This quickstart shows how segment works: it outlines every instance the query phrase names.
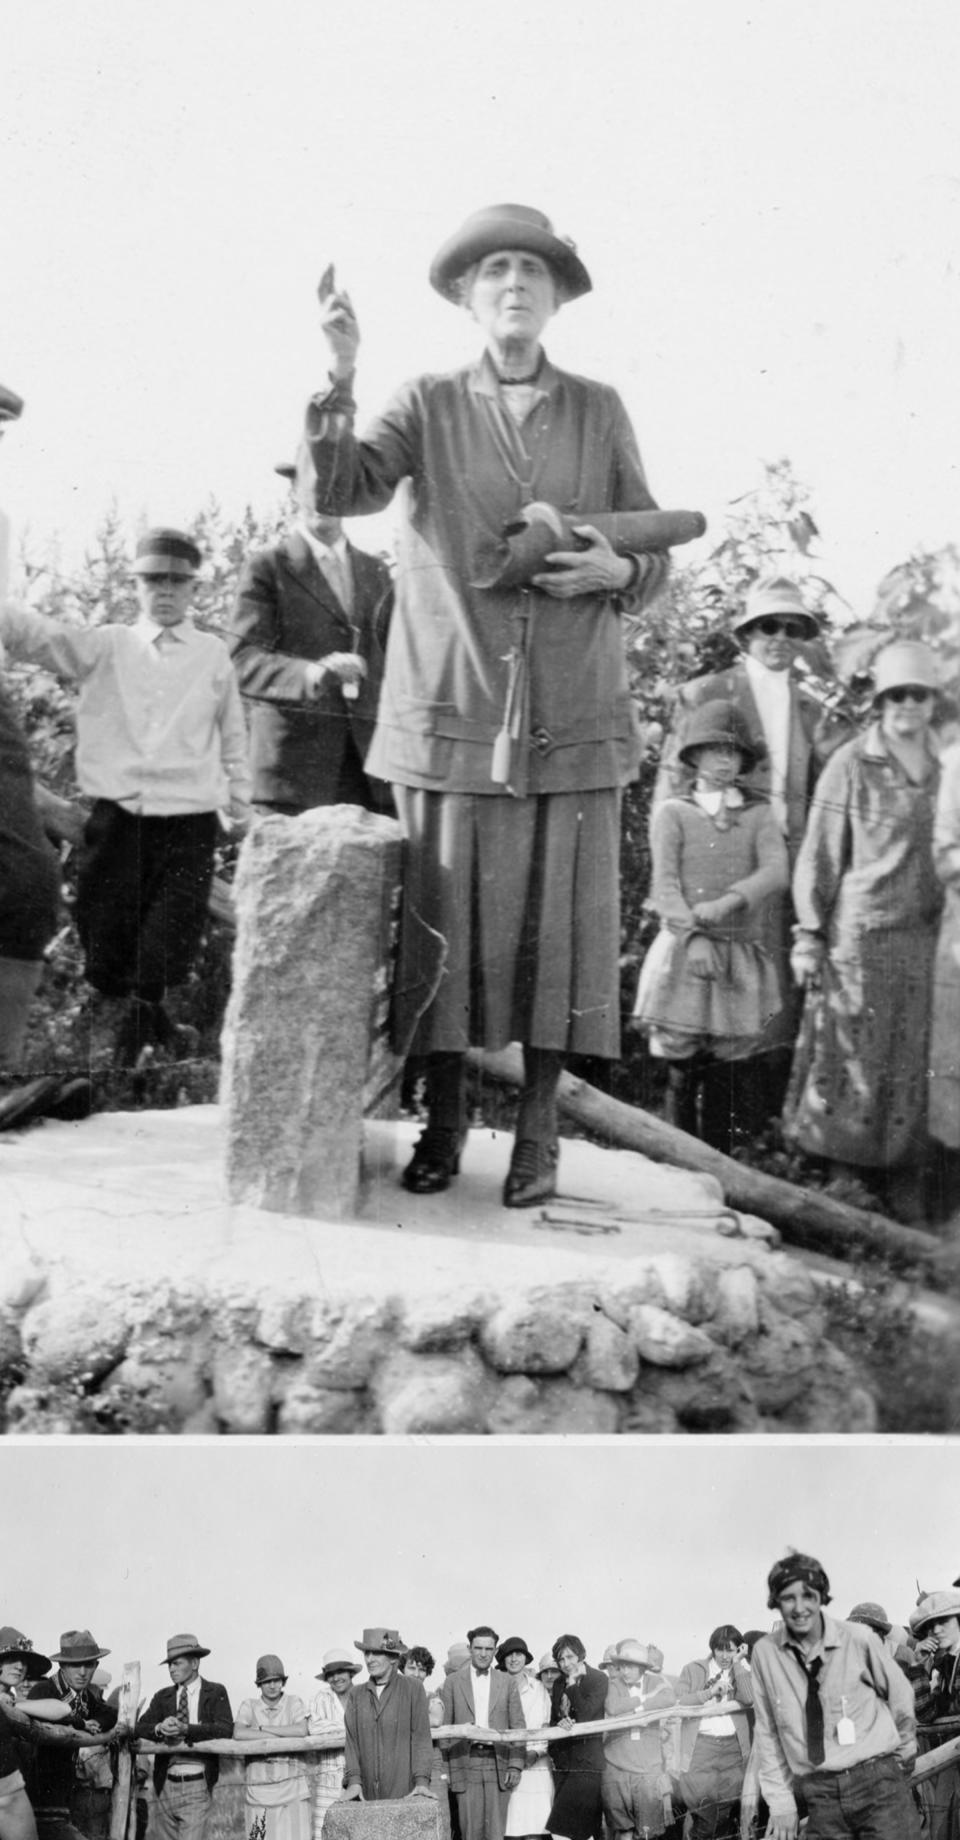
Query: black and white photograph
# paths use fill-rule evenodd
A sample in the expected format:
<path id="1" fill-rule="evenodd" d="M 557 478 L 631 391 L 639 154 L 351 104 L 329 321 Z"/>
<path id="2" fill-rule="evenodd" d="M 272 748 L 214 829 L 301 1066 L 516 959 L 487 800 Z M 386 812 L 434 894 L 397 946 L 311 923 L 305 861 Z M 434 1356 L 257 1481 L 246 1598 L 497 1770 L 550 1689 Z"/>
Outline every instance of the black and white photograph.
<path id="1" fill-rule="evenodd" d="M 2 0 L 0 383 L 0 1431 L 11 1437 L 950 1437 L 960 1424 L 960 311 L 960 17 L 947 0 L 744 1 L 307 3 Z"/>

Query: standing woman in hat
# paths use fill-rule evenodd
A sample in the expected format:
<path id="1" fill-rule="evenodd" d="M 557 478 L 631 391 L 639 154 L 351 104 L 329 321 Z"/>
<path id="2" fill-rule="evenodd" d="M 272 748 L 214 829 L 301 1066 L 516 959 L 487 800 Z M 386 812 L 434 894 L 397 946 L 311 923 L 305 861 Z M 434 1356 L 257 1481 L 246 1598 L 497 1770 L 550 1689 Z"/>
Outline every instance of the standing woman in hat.
<path id="1" fill-rule="evenodd" d="M 322 1683 L 310 1706 L 308 1728 L 309 1736 L 344 1735 L 344 1709 L 347 1696 L 355 1678 L 363 1669 L 347 1650 L 331 1649 L 324 1654 L 320 1674 L 316 1677 Z M 342 1747 L 318 1753 L 314 1776 L 313 1829 L 314 1840 L 321 1840 L 323 1822 L 327 1809 L 339 1798 L 344 1786 L 345 1751 Z"/>
<path id="2" fill-rule="evenodd" d="M 248 1840 L 310 1840 L 309 1786 L 304 1756 L 271 1754 L 251 1757 L 245 1763 L 245 1823 Z M 307 1710 L 299 1696 L 285 1694 L 287 1677 L 279 1656 L 268 1654 L 258 1658 L 255 1677 L 260 1697 L 241 1702 L 234 1726 L 234 1739 L 242 1740 L 265 1736 L 277 1739 L 306 1737 L 308 1730 Z"/>
<path id="3" fill-rule="evenodd" d="M 547 1753 L 547 1740 L 527 1741 L 525 1759 L 519 1783 L 512 1791 L 507 1809 L 505 1832 L 506 1837 L 535 1836 L 545 1832 L 553 1801 L 553 1772 Z M 496 1668 L 514 1678 L 520 1695 L 524 1726 L 529 1732 L 550 1724 L 550 1697 L 538 1677 L 526 1669 L 533 1667 L 533 1657 L 522 1638 L 513 1636 L 504 1640 L 496 1650 Z"/>
<path id="4" fill-rule="evenodd" d="M 791 963 L 797 980 L 807 994 L 784 1116 L 785 1132 L 805 1153 L 877 1173 L 887 1207 L 907 1220 L 922 1218 L 924 1165 L 927 1148 L 928 1056 L 934 951 L 943 895 L 934 867 L 932 836 L 939 771 L 933 728 L 942 709 L 941 669 L 934 654 L 920 642 L 900 641 L 888 645 L 875 657 L 873 719 L 867 731 L 837 750 L 819 780 L 793 880 L 797 924 Z"/>
<path id="5" fill-rule="evenodd" d="M 766 1030 L 785 1005 L 776 959 L 765 947 L 765 921 L 771 898 L 786 899 L 790 877 L 786 845 L 767 799 L 751 790 L 746 778 L 755 766 L 762 742 L 754 740 L 734 703 L 713 700 L 692 711 L 678 757 L 688 774 L 685 793 L 665 799 L 654 811 L 651 836 L 653 875 L 650 903 L 660 915 L 661 929 L 644 962 L 633 1016 L 648 1033 L 651 1054 L 668 1061 L 667 1120 L 728 1153 L 737 1122 L 728 1069 L 748 1062 L 762 1050 Z"/>
<path id="6" fill-rule="evenodd" d="M 592 287 L 583 262 L 539 211 L 509 203 L 477 212 L 442 246 L 429 273 L 433 287 L 476 319 L 485 345 L 478 362 L 457 373 L 424 376 L 406 385 L 358 440 L 352 382 L 360 333 L 348 294 L 332 289 L 322 301 L 322 325 L 331 353 L 330 386 L 308 404 L 306 431 L 317 474 L 317 501 L 335 515 L 379 512 L 402 485 L 397 590 L 377 726 L 366 769 L 391 782 L 408 847 L 394 1019 L 397 1047 L 426 1059 L 428 1124 L 402 1180 L 415 1193 L 443 1191 L 456 1175 L 465 1132 L 464 1055 L 469 1044 L 523 1043 L 525 1076 L 504 1203 L 524 1207 L 555 1193 L 558 1152 L 556 1092 L 566 1053 L 614 1058 L 619 1054 L 619 789 L 635 776 L 639 759 L 636 718 L 628 687 L 620 614 L 641 607 L 664 579 L 664 555 L 620 555 L 590 524 L 591 514 L 653 508 L 633 431 L 615 391 L 553 367 L 540 339 L 553 312 Z M 488 585 L 506 524 L 536 501 L 571 519 L 585 547 L 560 549 L 523 588 Z"/>

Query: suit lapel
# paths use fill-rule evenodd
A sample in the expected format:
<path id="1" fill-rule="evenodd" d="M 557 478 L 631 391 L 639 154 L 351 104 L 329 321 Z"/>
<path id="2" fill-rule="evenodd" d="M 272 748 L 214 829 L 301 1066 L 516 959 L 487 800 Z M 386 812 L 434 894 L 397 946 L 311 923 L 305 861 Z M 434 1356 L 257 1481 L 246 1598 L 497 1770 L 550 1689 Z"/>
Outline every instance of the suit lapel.
<path id="1" fill-rule="evenodd" d="M 299 589 L 308 593 L 343 625 L 345 632 L 349 635 L 349 623 L 346 613 L 323 573 L 310 545 L 301 532 L 294 532 L 280 545 L 278 560 L 285 573 L 294 581 Z"/>

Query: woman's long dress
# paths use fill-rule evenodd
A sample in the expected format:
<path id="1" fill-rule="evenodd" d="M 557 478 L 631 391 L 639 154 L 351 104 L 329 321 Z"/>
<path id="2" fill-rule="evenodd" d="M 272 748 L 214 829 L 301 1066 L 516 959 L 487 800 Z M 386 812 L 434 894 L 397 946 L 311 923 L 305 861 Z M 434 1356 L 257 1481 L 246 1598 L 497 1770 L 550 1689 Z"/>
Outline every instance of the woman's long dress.
<path id="1" fill-rule="evenodd" d="M 507 1810 L 505 1833 L 507 1837 L 537 1835 L 545 1832 L 553 1803 L 553 1772 L 547 1753 L 546 1740 L 540 1744 L 527 1746 L 540 1752 L 536 1762 L 524 1767 L 519 1784 L 512 1792 Z M 523 1711 L 525 1728 L 533 1730 L 550 1724 L 550 1697 L 538 1679 L 522 1673 L 517 1680 Z"/>
<path id="2" fill-rule="evenodd" d="M 309 1840 L 310 1831 L 308 1778 L 303 1755 L 250 1757 L 245 1763 L 245 1823 L 248 1840 Z M 298 1696 L 286 1694 L 270 1707 L 260 1698 L 244 1701 L 237 1712 L 237 1724 L 257 1727 L 269 1736 L 272 1729 L 306 1720 L 306 1708 Z"/>

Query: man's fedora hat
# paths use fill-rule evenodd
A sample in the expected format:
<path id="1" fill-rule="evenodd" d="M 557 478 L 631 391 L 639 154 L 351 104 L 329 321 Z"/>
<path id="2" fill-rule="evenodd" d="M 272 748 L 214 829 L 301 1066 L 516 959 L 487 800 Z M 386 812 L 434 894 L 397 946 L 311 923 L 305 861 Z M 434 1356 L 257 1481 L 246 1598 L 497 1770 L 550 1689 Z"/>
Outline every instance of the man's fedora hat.
<path id="1" fill-rule="evenodd" d="M 60 1651 L 53 1654 L 52 1660 L 58 1664 L 77 1665 L 94 1662 L 109 1654 L 110 1650 L 99 1646 L 89 1629 L 65 1631 L 60 1638 Z"/>
<path id="2" fill-rule="evenodd" d="M 748 591 L 742 607 L 730 619 L 730 630 L 735 633 L 742 633 L 749 625 L 768 617 L 786 616 L 803 623 L 805 639 L 816 638 L 820 630 L 818 620 L 804 604 L 800 591 L 796 584 L 782 577 L 757 581 Z"/>
<path id="3" fill-rule="evenodd" d="M 712 699 L 702 704 L 692 712 L 685 726 L 681 745 L 678 749 L 678 758 L 687 766 L 695 766 L 691 756 L 696 750 L 705 746 L 734 746 L 742 755 L 741 771 L 750 772 L 765 752 L 762 743 L 752 737 L 741 712 L 734 703 L 721 699 Z"/>
<path id="4" fill-rule="evenodd" d="M 362 1671 L 362 1664 L 355 1661 L 348 1651 L 335 1648 L 325 1652 L 322 1658 L 321 1672 L 314 1677 L 320 1679 L 327 1679 L 330 1675 L 342 1671 L 349 1671 L 352 1675 Z"/>
<path id="5" fill-rule="evenodd" d="M 0 1631 L 0 1662 L 11 1660 L 20 1660 L 26 1665 L 26 1678 L 33 1681 L 43 1678 L 49 1671 L 51 1664 L 50 1658 L 35 1650 L 29 1639 L 13 1626 L 1 1626 Z"/>
<path id="6" fill-rule="evenodd" d="M 167 1665 L 174 1660 L 185 1657 L 195 1657 L 202 1658 L 211 1654 L 209 1648 L 202 1646 L 195 1635 L 191 1633 L 182 1633 L 169 1638 L 167 1642 L 167 1651 L 165 1659 L 160 1665 Z"/>
<path id="7" fill-rule="evenodd" d="M 932 1622 L 952 1616 L 960 1616 L 960 1591 L 953 1589 L 931 1592 L 925 1595 L 918 1606 L 911 1614 L 909 1621 L 910 1632 L 914 1635 L 920 1635 Z"/>
<path id="8" fill-rule="evenodd" d="M 167 527 L 153 527 L 138 540 L 132 571 L 137 574 L 168 574 L 185 578 L 195 576 L 201 565 L 202 558 L 200 548 L 186 533 Z"/>
<path id="9" fill-rule="evenodd" d="M 616 1643 L 613 1659 L 647 1668 L 650 1664 L 650 1651 L 647 1645 L 640 1643 L 636 1638 L 626 1638 Z"/>
<path id="10" fill-rule="evenodd" d="M 7 420 L 15 420 L 19 418 L 24 406 L 23 399 L 17 394 L 6 386 L 0 385 L 0 422 Z"/>
<path id="11" fill-rule="evenodd" d="M 459 304 L 458 282 L 467 269 L 484 256 L 503 249 L 525 250 L 542 257 L 554 274 L 564 299 L 571 300 L 589 292 L 592 287 L 591 279 L 571 240 L 558 235 L 547 217 L 538 210 L 518 204 L 506 203 L 487 207 L 472 214 L 442 246 L 432 262 L 429 277 L 432 286 L 444 297 Z"/>
<path id="12" fill-rule="evenodd" d="M 362 1640 L 354 1642 L 354 1647 L 363 1652 L 380 1653 L 400 1659 L 408 1652 L 399 1635 L 398 1630 L 382 1626 L 364 1628 Z"/>

